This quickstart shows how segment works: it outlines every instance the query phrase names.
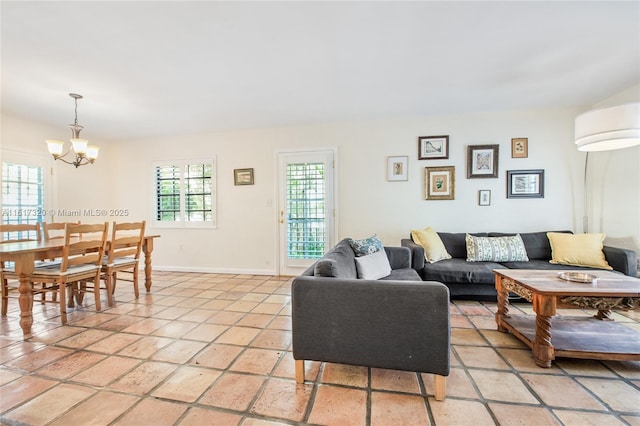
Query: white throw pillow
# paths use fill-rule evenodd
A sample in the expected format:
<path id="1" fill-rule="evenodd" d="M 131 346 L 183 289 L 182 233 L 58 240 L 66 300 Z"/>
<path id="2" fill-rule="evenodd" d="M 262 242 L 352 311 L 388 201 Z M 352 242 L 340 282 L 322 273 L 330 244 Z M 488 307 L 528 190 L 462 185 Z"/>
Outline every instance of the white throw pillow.
<path id="1" fill-rule="evenodd" d="M 355 258 L 358 278 L 374 280 L 388 276 L 391 272 L 390 264 L 385 250 L 384 249 L 372 254 Z"/>

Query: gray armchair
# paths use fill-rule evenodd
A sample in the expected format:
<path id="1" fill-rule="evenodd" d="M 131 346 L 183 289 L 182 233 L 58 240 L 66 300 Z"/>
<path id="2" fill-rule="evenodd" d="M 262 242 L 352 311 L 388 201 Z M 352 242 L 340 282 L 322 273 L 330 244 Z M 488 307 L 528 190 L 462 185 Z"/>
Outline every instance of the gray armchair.
<path id="1" fill-rule="evenodd" d="M 292 326 L 293 356 L 296 361 L 296 381 L 303 384 L 305 370 L 304 361 L 309 360 L 429 373 L 435 374 L 435 399 L 444 400 L 446 392 L 446 380 L 450 367 L 449 352 L 450 344 L 449 293 L 447 287 L 437 282 L 384 280 L 380 281 L 302 275 L 294 279 L 292 286 Z"/>

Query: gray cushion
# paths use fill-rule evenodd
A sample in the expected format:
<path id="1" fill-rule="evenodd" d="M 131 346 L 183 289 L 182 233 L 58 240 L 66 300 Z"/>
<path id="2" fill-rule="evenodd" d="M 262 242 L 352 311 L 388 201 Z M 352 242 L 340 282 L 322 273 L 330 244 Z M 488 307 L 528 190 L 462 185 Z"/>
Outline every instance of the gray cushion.
<path id="1" fill-rule="evenodd" d="M 380 279 L 383 280 L 390 280 L 413 281 L 423 281 L 417 272 L 417 271 L 411 268 L 404 268 L 392 270 L 390 275 Z"/>
<path id="2" fill-rule="evenodd" d="M 467 262 L 466 259 L 454 258 L 437 262 L 433 264 L 429 264 L 423 268 L 422 275 L 423 280 L 428 281 L 437 281 L 445 283 L 463 283 L 486 284 L 493 284 L 496 280 L 492 269 L 505 269 L 506 267 L 499 263 L 489 262 Z"/>
<path id="3" fill-rule="evenodd" d="M 318 276 L 342 278 L 357 278 L 357 273 L 355 263 L 355 256 L 354 252 L 346 239 L 342 239 L 338 244 L 325 254 L 323 258 L 316 263 L 314 269 L 314 275 Z"/>
<path id="4" fill-rule="evenodd" d="M 467 255 L 466 242 L 466 233 L 450 233 L 438 232 L 438 233 L 448 253 L 454 258 L 459 258 L 466 259 Z M 486 233 L 470 233 L 470 235 L 484 237 L 489 235 Z"/>
<path id="5" fill-rule="evenodd" d="M 527 262 L 501 262 L 502 265 L 510 269 L 525 269 L 548 270 L 556 270 L 560 271 L 565 270 L 592 270 L 596 268 L 591 268 L 572 266 L 563 265 L 559 264 L 552 264 L 547 260 L 534 260 Z"/>

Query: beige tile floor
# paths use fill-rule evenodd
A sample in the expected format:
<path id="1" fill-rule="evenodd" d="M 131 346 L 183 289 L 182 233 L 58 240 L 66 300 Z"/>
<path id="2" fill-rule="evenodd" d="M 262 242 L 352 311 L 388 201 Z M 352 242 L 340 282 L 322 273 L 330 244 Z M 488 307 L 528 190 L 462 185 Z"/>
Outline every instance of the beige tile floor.
<path id="1" fill-rule="evenodd" d="M 23 342 L 16 299 L 10 301 L 10 314 L 0 320 L 0 423 L 8 425 L 224 425 L 262 426 L 285 424 L 364 425 L 640 425 L 640 362 L 607 362 L 560 359 L 549 369 L 537 368 L 528 349 L 510 335 L 496 332 L 494 320 L 495 303 L 455 302 L 451 305 L 452 330 L 451 373 L 447 382 L 447 398 L 444 402 L 434 401 L 432 375 L 316 362 L 307 363 L 307 382 L 298 386 L 294 380 L 294 364 L 291 354 L 290 279 L 277 277 L 155 272 L 152 292 L 135 299 L 129 285 L 121 282 L 116 291 L 117 306 L 96 313 L 91 304 L 70 310 L 68 326 L 60 326 L 57 306 L 34 304 L 34 337 Z M 617 313 L 614 319 L 640 331 L 640 312 Z M 530 304 L 511 307 L 531 315 Z M 592 315 L 586 311 L 570 311 L 574 315 Z"/>

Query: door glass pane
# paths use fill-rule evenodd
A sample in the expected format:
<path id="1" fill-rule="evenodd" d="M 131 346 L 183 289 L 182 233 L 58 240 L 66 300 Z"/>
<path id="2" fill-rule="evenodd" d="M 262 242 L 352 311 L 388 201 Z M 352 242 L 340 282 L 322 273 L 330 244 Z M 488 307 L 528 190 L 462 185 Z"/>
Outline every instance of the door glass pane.
<path id="1" fill-rule="evenodd" d="M 311 259 L 320 258 L 325 252 L 325 197 L 326 193 L 325 182 L 325 163 L 291 163 L 287 164 L 286 173 L 287 237 L 287 256 L 292 259 Z"/>
<path id="2" fill-rule="evenodd" d="M 43 167 L 2 162 L 2 204 L 3 210 L 2 223 L 15 224 L 31 224 L 43 221 L 44 209 L 44 195 L 43 172 Z M 37 235 L 17 235 L 16 238 L 35 238 Z M 35 231 L 29 231 L 27 234 L 33 233 Z"/>

